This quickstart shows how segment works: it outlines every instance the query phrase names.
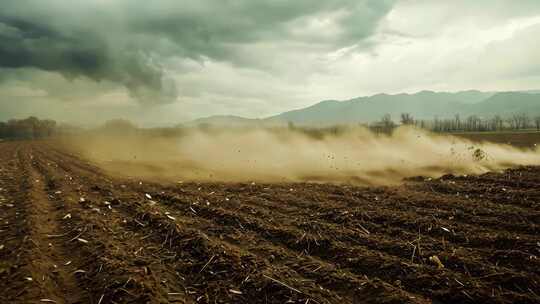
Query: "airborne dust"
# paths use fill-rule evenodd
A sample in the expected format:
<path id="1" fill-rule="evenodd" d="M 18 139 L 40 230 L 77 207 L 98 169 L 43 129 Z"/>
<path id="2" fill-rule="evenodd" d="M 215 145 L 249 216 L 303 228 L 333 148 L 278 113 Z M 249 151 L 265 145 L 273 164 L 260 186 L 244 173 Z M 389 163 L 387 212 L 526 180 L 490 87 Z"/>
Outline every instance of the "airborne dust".
<path id="1" fill-rule="evenodd" d="M 96 163 L 110 173 L 127 176 L 134 176 L 159 180 L 174 181 L 247 182 L 343 182 L 364 185 L 388 185 L 398 183 L 407 177 L 420 176 L 436 177 L 446 174 L 476 174 L 499 170 L 518 165 L 540 165 L 540 151 L 519 149 L 510 146 L 490 143 L 476 143 L 450 135 L 435 135 L 418 129 L 402 127 L 397 129 L 390 135 L 375 134 L 361 127 L 342 130 L 338 132 L 310 132 L 292 129 L 228 129 L 212 130 L 190 129 L 177 136 L 158 136 L 135 132 L 128 134 L 94 134 L 69 142 L 82 156 Z"/>

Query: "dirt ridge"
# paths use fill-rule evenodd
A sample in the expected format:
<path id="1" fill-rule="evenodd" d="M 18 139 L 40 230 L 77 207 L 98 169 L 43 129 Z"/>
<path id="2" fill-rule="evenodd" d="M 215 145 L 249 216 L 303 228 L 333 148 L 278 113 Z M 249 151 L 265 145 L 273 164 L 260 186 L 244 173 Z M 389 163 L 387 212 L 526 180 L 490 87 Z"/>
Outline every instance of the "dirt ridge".
<path id="1" fill-rule="evenodd" d="M 0 198 L 0 209 L 6 209 L 0 217 L 0 255 L 4 260 L 0 265 L 0 287 L 7 291 L 0 298 L 10 303 L 26 303 L 47 299 L 60 303 L 452 303 L 540 303 L 540 239 L 538 235 L 540 187 L 540 167 L 526 167 L 478 176 L 446 176 L 440 179 L 412 179 L 403 185 L 394 187 L 365 187 L 306 183 L 284 184 L 214 183 L 160 183 L 132 178 L 111 177 L 92 164 L 45 142 L 10 142 L 0 144 Z M 28 282 L 25 277 L 43 277 L 47 280 Z M 444 269 L 434 262 L 434 255 L 441 261 Z M 59 267 L 51 276 L 51 265 Z"/>

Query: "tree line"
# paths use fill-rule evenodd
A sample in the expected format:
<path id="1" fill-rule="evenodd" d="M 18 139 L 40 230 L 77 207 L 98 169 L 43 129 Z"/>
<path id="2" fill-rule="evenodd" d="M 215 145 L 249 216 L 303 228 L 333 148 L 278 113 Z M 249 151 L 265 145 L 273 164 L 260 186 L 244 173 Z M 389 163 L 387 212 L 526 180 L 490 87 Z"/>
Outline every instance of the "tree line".
<path id="1" fill-rule="evenodd" d="M 515 130 L 535 129 L 540 131 L 540 116 L 531 117 L 525 113 L 519 113 L 504 117 L 497 115 L 487 118 L 483 118 L 476 115 L 471 115 L 461 119 L 461 115 L 456 115 L 452 118 L 447 118 L 441 119 L 437 117 L 431 120 L 417 120 L 409 113 L 402 113 L 399 119 L 399 123 L 394 122 L 390 114 L 386 114 L 378 121 L 369 126 L 376 131 L 390 131 L 399 125 L 412 125 L 417 127 L 435 132 L 479 132 L 492 131 Z"/>
<path id="2" fill-rule="evenodd" d="M 41 120 L 35 117 L 29 117 L 29 118 L 17 120 L 18 119 L 12 119 L 6 122 L 0 122 L 0 139 L 36 139 L 43 138 L 51 136 L 55 133 L 57 126 L 56 121 L 52 120 Z"/>
<path id="3" fill-rule="evenodd" d="M 525 113 L 514 114 L 503 118 L 499 114 L 489 118 L 483 118 L 477 115 L 473 115 L 463 118 L 459 115 L 456 115 L 452 118 L 447 118 L 441 119 L 436 117 L 431 120 L 426 120 L 416 119 L 409 113 L 401 113 L 398 123 L 394 121 L 390 114 L 385 114 L 379 121 L 366 125 L 375 132 L 382 132 L 386 133 L 390 132 L 399 125 L 410 125 L 436 132 L 474 132 L 535 129 L 540 131 L 540 116 L 532 117 Z M 0 139 L 36 139 L 49 137 L 55 134 L 67 132 L 62 130 L 57 125 L 56 121 L 47 119 L 41 120 L 35 117 L 30 117 L 25 119 L 12 119 L 6 122 L 0 122 Z M 128 131 L 138 130 L 138 128 L 128 121 L 120 120 L 114 120 L 106 123 L 100 130 L 110 132 L 117 132 L 124 133 Z M 172 129 L 164 128 L 157 130 L 163 134 L 176 135 L 180 133 L 181 129 L 177 128 Z M 288 128 L 294 128 L 291 122 Z"/>

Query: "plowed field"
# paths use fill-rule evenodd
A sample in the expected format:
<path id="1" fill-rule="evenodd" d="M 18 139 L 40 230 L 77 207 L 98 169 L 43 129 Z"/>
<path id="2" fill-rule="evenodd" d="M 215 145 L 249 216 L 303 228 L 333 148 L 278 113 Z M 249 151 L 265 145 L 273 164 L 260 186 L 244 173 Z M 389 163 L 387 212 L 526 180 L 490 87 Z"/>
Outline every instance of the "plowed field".
<path id="1" fill-rule="evenodd" d="M 540 303 L 540 168 L 526 167 L 478 176 L 447 176 L 432 180 L 416 178 L 394 187 L 366 187 L 309 183 L 280 184 L 222 183 L 160 183 L 134 178 L 111 177 L 100 169 L 48 142 L 0 142 L 0 303 L 378 303 Z"/>

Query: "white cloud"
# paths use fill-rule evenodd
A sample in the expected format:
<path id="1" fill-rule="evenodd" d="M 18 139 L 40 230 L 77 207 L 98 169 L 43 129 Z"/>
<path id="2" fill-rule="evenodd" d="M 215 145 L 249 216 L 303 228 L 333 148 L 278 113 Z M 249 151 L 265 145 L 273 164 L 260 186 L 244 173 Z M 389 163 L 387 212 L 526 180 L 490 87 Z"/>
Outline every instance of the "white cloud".
<path id="1" fill-rule="evenodd" d="M 474 16 L 457 17 L 457 10 L 466 11 L 467 5 L 453 7 L 456 14 L 451 14 L 454 18 L 442 18 L 449 6 L 448 2 L 420 2 L 415 5 L 404 5 L 411 2 L 404 1 L 402 5 L 398 5 L 385 19 L 372 39 L 377 43 L 371 51 L 360 50 L 347 56 L 335 56 L 345 53 L 346 49 L 339 50 L 330 56 L 339 59 L 327 62 L 329 72 L 312 74 L 313 90 L 319 91 L 320 99 L 353 97 L 365 94 L 411 92 L 425 89 L 442 90 L 458 90 L 475 89 L 498 90 L 517 90 L 537 87 L 540 74 L 540 55 L 539 40 L 535 38 L 540 36 L 540 3 L 535 16 L 531 10 L 526 17 L 521 10 L 514 16 L 492 14 L 487 16 L 477 12 L 478 22 L 474 22 Z"/>

